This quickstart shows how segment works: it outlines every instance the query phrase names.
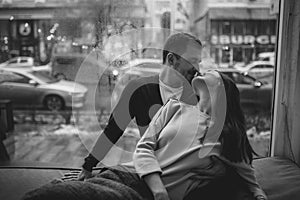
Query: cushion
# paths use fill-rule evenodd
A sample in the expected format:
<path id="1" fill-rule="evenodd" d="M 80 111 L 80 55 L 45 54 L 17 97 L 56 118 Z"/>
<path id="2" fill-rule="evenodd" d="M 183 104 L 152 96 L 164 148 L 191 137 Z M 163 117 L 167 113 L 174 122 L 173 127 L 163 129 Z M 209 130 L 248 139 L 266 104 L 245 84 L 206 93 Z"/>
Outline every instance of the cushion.
<path id="1" fill-rule="evenodd" d="M 253 163 L 258 181 L 267 195 L 269 200 L 296 200 L 300 199 L 300 168 L 293 162 L 289 160 L 277 157 L 267 157 L 269 158 L 256 159 Z"/>
<path id="2" fill-rule="evenodd" d="M 258 181 L 266 193 L 269 200 L 296 200 L 300 199 L 300 169 L 296 164 L 289 160 L 277 157 L 268 157 L 270 158 L 255 159 L 253 163 Z M 12 200 L 19 199 L 28 191 L 45 184 L 56 178 L 61 178 L 62 175 L 74 169 L 44 166 L 34 167 L 17 167 L 17 165 L 13 165 L 11 166 L 0 166 L 0 199 Z M 245 200 L 249 198 L 246 194 L 239 200 Z M 214 194 L 219 191 L 214 190 Z M 199 196 L 197 194 L 197 200 L 201 195 Z"/>

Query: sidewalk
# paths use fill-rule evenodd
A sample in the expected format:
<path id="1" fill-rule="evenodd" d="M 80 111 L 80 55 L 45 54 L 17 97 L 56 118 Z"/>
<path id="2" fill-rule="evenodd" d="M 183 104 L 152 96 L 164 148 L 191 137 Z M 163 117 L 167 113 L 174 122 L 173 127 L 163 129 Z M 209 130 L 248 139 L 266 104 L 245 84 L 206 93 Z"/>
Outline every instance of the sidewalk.
<path id="1" fill-rule="evenodd" d="M 95 96 L 96 102 L 95 108 L 89 100 L 85 107 L 78 112 L 77 115 L 72 115 L 71 124 L 65 125 L 65 118 L 59 113 L 53 113 L 45 111 L 14 111 L 15 130 L 11 138 L 10 145 L 14 145 L 13 147 L 14 151 L 11 155 L 11 159 L 17 161 L 31 161 L 57 163 L 61 164 L 62 166 L 79 167 L 82 165 L 85 157 L 91 148 L 107 122 L 110 114 L 110 92 L 102 90 Z M 116 164 L 129 161 L 132 156 L 130 152 L 132 152 L 135 146 L 138 136 L 137 128 L 130 128 L 125 131 L 125 135 L 121 138 L 116 147 L 111 150 L 106 159 L 107 163 Z"/>

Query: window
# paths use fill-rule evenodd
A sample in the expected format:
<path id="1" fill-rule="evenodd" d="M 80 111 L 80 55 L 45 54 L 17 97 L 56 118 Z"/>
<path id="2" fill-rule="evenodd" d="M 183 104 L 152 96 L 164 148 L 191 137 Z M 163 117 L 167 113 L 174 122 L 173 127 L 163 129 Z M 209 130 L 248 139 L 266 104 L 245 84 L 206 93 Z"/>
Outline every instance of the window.
<path id="1" fill-rule="evenodd" d="M 237 21 L 233 21 L 235 22 L 232 22 L 233 31 L 233 35 L 244 35 L 244 29 L 245 25 L 244 22 Z"/>
<path id="2" fill-rule="evenodd" d="M 56 63 L 59 64 L 66 65 L 70 64 L 74 64 L 76 62 L 76 58 L 72 58 L 62 57 L 57 57 L 55 60 Z"/>
<path id="3" fill-rule="evenodd" d="M 62 6 L 64 1 L 53 1 L 52 9 L 43 9 L 30 2 L 23 7 L 19 5 L 14 8 L 14 3 L 7 12 L 8 16 L 14 16 L 13 10 L 17 9 L 20 16 L 27 18 L 29 12 L 45 12 L 45 16 L 50 16 L 51 19 L 40 19 L 36 16 L 30 19 L 22 19 L 32 26 L 32 37 L 20 36 L 17 25 L 19 20 L 0 20 L 0 36 L 8 36 L 7 53 L 11 54 L 9 63 L 25 65 L 28 61 L 23 53 L 29 48 L 35 61 L 42 65 L 50 61 L 52 75 L 65 76 L 67 80 L 76 80 L 75 84 L 88 88 L 86 99 L 83 106 L 79 108 L 78 125 L 59 126 L 69 122 L 64 112 L 48 112 L 48 117 L 40 111 L 36 111 L 37 122 L 29 121 L 30 117 L 24 117 L 27 121 L 17 125 L 18 130 L 31 123 L 30 130 L 24 128 L 23 140 L 16 150 L 17 154 L 26 148 L 30 150 L 24 152 L 24 156 L 14 157 L 19 161 L 26 161 L 55 162 L 76 167 L 80 167 L 87 152 L 85 146 L 90 147 L 95 140 L 91 135 L 96 135 L 100 132 L 99 127 L 104 128 L 112 108 L 111 101 L 115 85 L 120 80 L 119 85 L 124 86 L 128 81 L 157 73 L 162 66 L 156 62 L 138 65 L 121 79 L 123 66 L 136 59 L 161 59 L 163 45 L 171 30 L 161 30 L 161 17 L 164 12 L 172 12 L 170 1 L 105 1 L 104 5 L 97 0 L 88 1 L 68 1 L 67 6 Z M 262 1 L 256 2 L 223 0 L 216 3 L 208 1 L 186 1 L 181 1 L 184 9 L 171 16 L 177 17 L 174 21 L 184 19 L 187 23 L 183 26 L 184 30 L 173 30 L 177 31 L 190 32 L 202 41 L 207 53 L 202 63 L 227 69 L 236 68 L 242 71 L 263 52 L 274 52 L 275 48 L 274 37 L 277 33 L 275 16 L 269 14 L 269 1 Z M 264 132 L 270 131 L 271 109 L 257 110 L 247 107 L 245 111 L 247 131 L 254 127 L 256 138 L 251 141 L 255 150 L 263 156 L 267 156 L 269 137 L 263 137 Z M 246 88 L 252 91 L 246 98 L 257 98 L 258 87 L 254 87 L 255 80 L 262 80 L 253 75 L 249 76 L 236 72 L 229 74 L 242 90 Z M 49 86 L 63 90 L 68 94 L 73 90 L 74 82 L 62 80 L 65 86 L 60 86 L 56 79 L 37 73 L 32 73 L 39 82 Z M 16 83 L 29 83 L 28 78 L 14 74 L 4 78 L 0 76 L 0 82 L 8 81 Z M 92 76 L 84 75 L 83 79 L 77 80 L 77 72 L 84 68 Z M 257 66 L 260 72 L 275 67 L 269 66 Z M 77 130 L 85 134 L 83 140 L 79 141 L 77 135 Z M 92 119 L 94 110 L 99 117 L 96 121 Z M 273 72 L 267 79 L 272 83 L 274 76 Z M 40 140 L 40 145 L 32 145 L 34 140 Z M 29 89 L 40 88 L 45 85 L 40 83 L 38 87 L 28 87 Z M 112 71 L 106 64 L 114 67 Z M 70 158 L 70 153 L 74 153 L 74 157 Z M 115 80 L 111 79 L 114 72 Z M 82 141 L 88 141 L 83 146 Z M 44 156 L 37 155 L 37 151 Z M 98 77 L 94 80 L 90 77 Z M 94 89 L 94 83 L 98 88 Z M 86 59 L 89 55 L 91 59 Z"/>
<path id="4" fill-rule="evenodd" d="M 256 66 L 255 66 L 251 69 L 272 69 L 275 67 L 271 65 L 258 65 Z"/>
<path id="5" fill-rule="evenodd" d="M 30 73 L 35 76 L 35 77 L 43 82 L 47 83 L 51 83 L 58 82 L 59 80 L 53 77 L 46 74 L 47 73 L 33 71 L 33 72 Z"/>
<path id="6" fill-rule="evenodd" d="M 29 60 L 23 59 L 21 59 L 20 63 L 27 63 L 28 61 Z"/>
<path id="7" fill-rule="evenodd" d="M 29 83 L 30 78 L 14 73 L 0 73 L 0 83 L 2 82 L 6 82 L 21 83 Z"/>
<path id="8" fill-rule="evenodd" d="M 231 33 L 231 25 L 230 21 L 223 21 L 221 24 L 221 28 L 222 34 L 226 35 L 230 35 Z"/>
<path id="9" fill-rule="evenodd" d="M 226 74 L 231 78 L 232 78 L 233 81 L 238 84 L 248 84 L 253 85 L 254 81 L 255 83 L 254 79 L 249 77 L 249 76 L 241 74 L 237 72 L 227 73 L 225 71 L 225 75 Z"/>
<path id="10" fill-rule="evenodd" d="M 211 26 L 211 31 L 212 35 L 218 35 L 219 33 L 219 23 L 220 25 L 219 21 L 212 21 Z"/>
<path id="11" fill-rule="evenodd" d="M 10 63 L 8 64 L 14 64 L 18 62 L 17 60 L 13 60 L 8 62 Z"/>
<path id="12" fill-rule="evenodd" d="M 256 26 L 256 22 L 254 21 L 247 20 L 245 23 L 246 31 L 245 29 L 245 34 L 248 35 L 256 35 L 256 31 L 255 26 Z"/>
<path id="13" fill-rule="evenodd" d="M 233 50 L 233 61 L 236 62 L 242 62 L 243 60 L 243 51 L 242 47 L 234 47 Z"/>
<path id="14" fill-rule="evenodd" d="M 144 68 L 157 69 L 161 69 L 162 67 L 162 65 L 158 63 L 142 63 L 144 64 L 140 64 L 134 67 L 139 68 Z"/>

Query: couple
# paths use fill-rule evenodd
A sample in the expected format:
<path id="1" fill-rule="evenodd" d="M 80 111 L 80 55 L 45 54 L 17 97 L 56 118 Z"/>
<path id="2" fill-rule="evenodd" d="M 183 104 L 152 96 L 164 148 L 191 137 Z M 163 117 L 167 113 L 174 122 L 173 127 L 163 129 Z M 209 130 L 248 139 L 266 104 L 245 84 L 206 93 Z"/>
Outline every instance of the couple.
<path id="1" fill-rule="evenodd" d="M 234 83 L 227 77 L 215 71 L 211 71 L 201 76 L 194 77 L 197 72 L 201 57 L 202 43 L 193 36 L 185 33 L 178 33 L 169 37 L 164 47 L 163 54 L 163 63 L 167 66 L 158 76 L 143 78 L 130 82 L 124 90 L 110 118 L 107 126 L 95 145 L 90 155 L 86 158 L 79 179 L 88 179 L 84 182 L 78 181 L 65 182 L 44 186 L 27 194 L 23 199 L 40 199 L 61 198 L 72 197 L 80 199 L 87 199 L 92 196 L 99 199 L 126 199 L 193 199 L 192 193 L 199 194 L 201 199 L 201 188 L 204 188 L 216 179 L 223 177 L 229 168 L 236 172 L 243 180 L 255 199 L 268 199 L 257 183 L 251 163 L 253 151 L 246 136 L 244 117 L 239 102 L 239 92 Z M 111 147 L 120 137 L 128 124 L 134 117 L 142 137 L 138 143 L 133 158 L 133 163 L 113 168 L 104 168 L 96 177 L 90 178 L 92 169 L 106 154 Z M 103 194 L 112 190 L 118 194 Z M 114 191 L 114 187 L 122 188 L 121 191 Z M 66 188 L 62 192 L 57 192 L 60 188 Z M 84 189 L 91 190 L 91 195 Z M 69 193 L 74 190 L 75 196 Z"/>

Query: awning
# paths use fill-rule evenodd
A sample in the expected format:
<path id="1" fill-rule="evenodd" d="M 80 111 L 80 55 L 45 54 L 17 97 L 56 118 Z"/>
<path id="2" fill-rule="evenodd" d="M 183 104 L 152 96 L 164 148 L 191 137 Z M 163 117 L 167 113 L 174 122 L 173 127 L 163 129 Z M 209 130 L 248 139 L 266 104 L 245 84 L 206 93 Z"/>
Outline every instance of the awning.
<path id="1" fill-rule="evenodd" d="M 220 7 L 216 8 L 209 8 L 208 15 L 209 15 L 209 19 L 226 19 L 249 20 L 261 20 L 272 19 L 276 19 L 276 16 L 270 14 L 270 9 L 268 8 L 231 8 L 223 8 Z"/>
<path id="2" fill-rule="evenodd" d="M 0 12 L 0 19 L 3 20 L 9 20 L 12 15 L 16 20 L 21 19 L 53 19 L 54 15 L 54 9 L 52 8 L 42 8 L 38 9 L 1 9 Z"/>

